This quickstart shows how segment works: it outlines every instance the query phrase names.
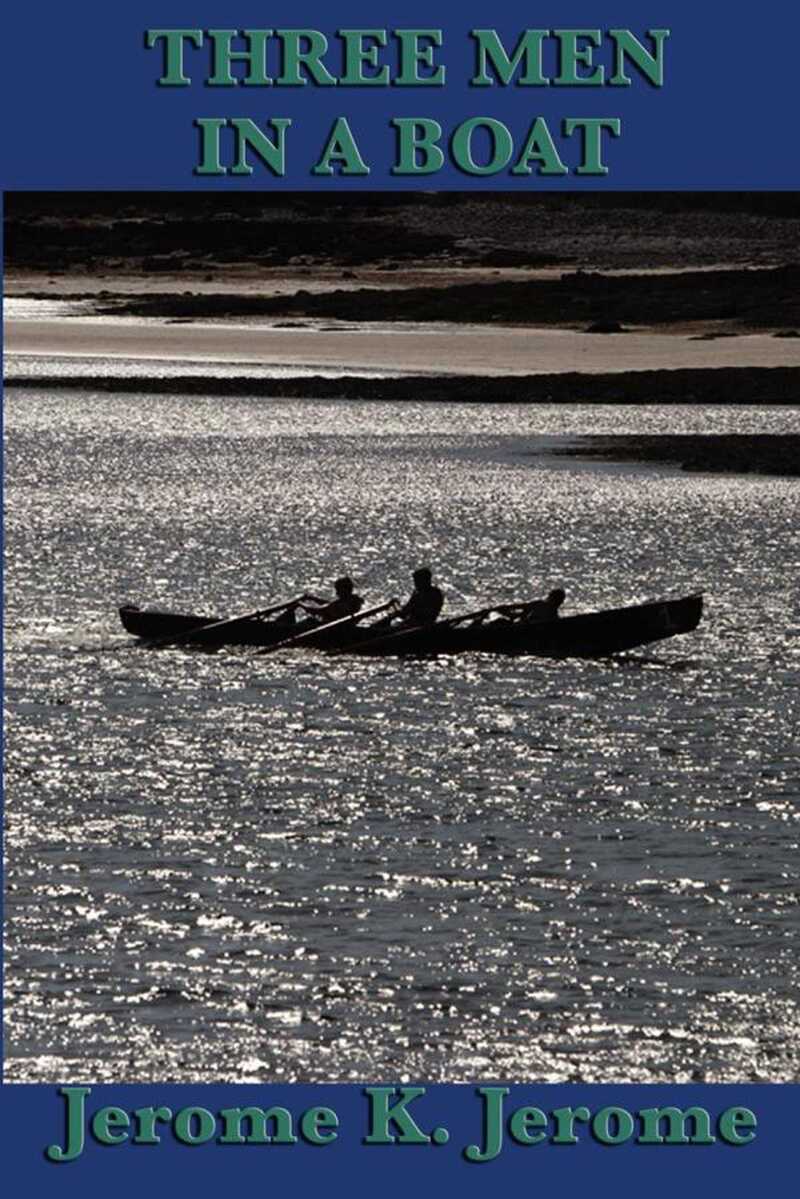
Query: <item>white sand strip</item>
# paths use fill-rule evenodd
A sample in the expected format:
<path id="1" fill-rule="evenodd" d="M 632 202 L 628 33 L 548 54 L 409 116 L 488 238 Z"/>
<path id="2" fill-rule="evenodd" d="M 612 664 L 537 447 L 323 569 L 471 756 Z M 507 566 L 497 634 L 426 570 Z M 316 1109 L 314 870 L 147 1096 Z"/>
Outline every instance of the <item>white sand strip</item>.
<path id="1" fill-rule="evenodd" d="M 84 357 L 256 364 L 260 366 L 337 368 L 343 373 L 365 369 L 425 373 L 490 375 L 581 372 L 595 373 L 684 368 L 800 366 L 800 339 L 783 339 L 761 334 L 697 341 L 684 336 L 634 332 L 616 335 L 595 335 L 566 330 L 450 325 L 419 325 L 325 328 L 276 328 L 271 325 L 198 322 L 172 324 L 159 320 L 74 317 L 34 320 L 7 319 L 5 326 L 5 349 L 7 354 L 44 356 L 71 355 Z"/>

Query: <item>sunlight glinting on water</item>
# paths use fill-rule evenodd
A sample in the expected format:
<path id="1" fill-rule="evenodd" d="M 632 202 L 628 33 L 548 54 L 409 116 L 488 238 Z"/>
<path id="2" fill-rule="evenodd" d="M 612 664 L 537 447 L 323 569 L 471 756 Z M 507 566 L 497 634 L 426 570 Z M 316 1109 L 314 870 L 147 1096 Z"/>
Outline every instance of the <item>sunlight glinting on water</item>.
<path id="1" fill-rule="evenodd" d="M 549 439 L 593 432 L 788 430 L 788 410 L 391 405 L 9 391 L 7 409 L 6 1077 L 10 1080 L 372 1080 L 384 1078 L 640 1081 L 798 1078 L 798 678 L 798 495 L 796 482 L 587 465 L 541 457 Z M 570 612 L 704 589 L 708 608 L 698 632 L 609 663 L 472 656 L 427 661 L 361 660 L 290 651 L 273 655 L 132 650 L 114 612 L 120 601 L 227 615 L 305 589 L 327 591 L 345 569 L 370 603 L 408 591 L 410 569 L 428 561 L 446 593 L 449 613 L 565 585 Z"/>

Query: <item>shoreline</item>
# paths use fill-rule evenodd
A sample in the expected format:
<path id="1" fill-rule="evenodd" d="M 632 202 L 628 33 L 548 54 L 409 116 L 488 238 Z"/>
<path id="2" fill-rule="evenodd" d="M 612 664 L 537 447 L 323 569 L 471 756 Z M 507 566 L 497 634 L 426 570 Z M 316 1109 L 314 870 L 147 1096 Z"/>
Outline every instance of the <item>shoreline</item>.
<path id="1" fill-rule="evenodd" d="M 750 331 L 800 331 L 800 201 L 781 193 L 546 193 L 346 193 L 333 197 L 310 193 L 206 194 L 147 193 L 10 195 L 5 211 L 5 292 L 13 298 L 82 300 L 104 314 L 185 320 L 276 317 L 348 320 L 480 323 L 579 329 L 598 324 L 688 330 L 701 336 Z"/>
<path id="2" fill-rule="evenodd" d="M 87 305 L 89 316 L 156 318 L 169 321 L 306 320 L 383 323 L 388 327 L 401 322 L 435 325 L 445 323 L 551 329 L 620 334 L 643 329 L 661 333 L 684 332 L 701 340 L 757 332 L 800 338 L 800 265 L 788 261 L 782 265 L 648 271 L 614 273 L 591 270 L 504 271 L 433 269 L 406 270 L 389 280 L 378 270 L 336 272 L 323 264 L 307 279 L 295 271 L 271 271 L 255 276 L 230 271 L 199 283 L 191 273 L 160 278 L 127 271 L 115 277 L 71 274 L 70 282 L 44 274 L 6 272 L 5 293 L 8 299 L 75 302 Z"/>
<path id="3" fill-rule="evenodd" d="M 340 288 L 315 292 L 302 287 L 292 294 L 244 295 L 240 292 L 199 294 L 153 292 L 149 295 L 97 298 L 97 314 L 199 320 L 261 317 L 349 321 L 437 323 L 457 320 L 459 324 L 492 324 L 540 328 L 580 329 L 598 333 L 625 333 L 627 327 L 654 329 L 695 327 L 709 335 L 764 331 L 800 336 L 800 265 L 790 264 L 772 268 L 620 275 L 581 270 L 564 272 L 554 278 L 492 279 L 427 286 Z"/>
<path id="4" fill-rule="evenodd" d="M 668 405 L 755 405 L 800 406 L 800 366 L 796 367 L 727 367 L 599 373 L 573 372 L 527 375 L 406 375 L 399 377 L 373 377 L 343 374 L 335 377 L 317 375 L 273 377 L 238 375 L 185 375 L 163 376 L 44 375 L 5 379 L 5 388 L 66 390 L 83 389 L 131 394 L 246 396 L 269 399 L 306 399 L 393 402 L 525 404 Z"/>
<path id="5" fill-rule="evenodd" d="M 17 356 L 7 388 L 273 399 L 405 403 L 798 407 L 800 400 L 800 202 L 788 195 L 692 195 L 522 196 L 421 193 L 413 197 L 362 195 L 317 198 L 302 194 L 207 197 L 143 193 L 124 196 L 24 196 L 8 201 L 5 292 L 9 299 L 55 301 L 52 313 L 33 319 L 6 318 L 6 355 Z M 588 438 L 558 455 L 679 465 L 683 468 L 797 474 L 795 436 L 674 438 Z M 126 359 L 133 374 L 103 375 L 100 360 Z M 74 359 L 75 376 L 48 370 L 47 357 Z M 59 317 L 57 303 L 79 301 L 82 311 Z"/>

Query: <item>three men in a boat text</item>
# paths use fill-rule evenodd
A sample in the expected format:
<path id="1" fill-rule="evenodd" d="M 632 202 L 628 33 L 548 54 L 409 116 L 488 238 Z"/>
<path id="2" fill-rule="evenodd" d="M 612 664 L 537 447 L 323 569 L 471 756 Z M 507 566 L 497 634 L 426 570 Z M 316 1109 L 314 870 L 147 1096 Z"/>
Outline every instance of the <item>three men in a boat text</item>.
<path id="1" fill-rule="evenodd" d="M 388 87 L 395 88 L 445 88 L 449 68 L 442 60 L 444 38 L 442 29 L 341 29 L 328 33 L 314 29 L 181 29 L 147 29 L 144 48 L 162 53 L 158 87 L 183 88 L 198 82 L 209 88 Z M 621 137 L 621 120 L 616 116 L 565 116 L 558 121 L 538 114 L 514 131 L 493 115 L 471 115 L 447 130 L 432 116 L 397 116 L 390 119 L 396 150 L 388 172 L 395 176 L 431 176 L 449 164 L 468 176 L 491 176 L 504 172 L 512 176 L 601 176 L 609 173 L 604 156 L 610 139 Z M 664 83 L 664 51 L 669 29 L 650 29 L 638 36 L 628 29 L 524 29 L 513 42 L 490 28 L 469 30 L 474 63 L 468 87 L 629 88 L 635 82 L 661 89 Z M 203 176 L 250 176 L 256 167 L 276 176 L 286 175 L 288 133 L 291 117 L 198 116 L 199 154 L 193 173 Z M 314 177 L 370 175 L 364 140 L 345 114 L 328 124 L 309 169 Z"/>
<path id="2" fill-rule="evenodd" d="M 593 1111 L 583 1104 L 546 1109 L 528 1104 L 508 1106 L 509 1087 L 480 1085 L 475 1092 L 476 1106 L 467 1091 L 438 1092 L 438 1098 L 452 1105 L 454 1121 L 467 1130 L 459 1151 L 467 1163 L 482 1164 L 496 1159 L 508 1144 L 527 1148 L 545 1144 L 560 1146 L 707 1146 L 746 1147 L 756 1139 L 757 1118 L 747 1106 L 730 1106 L 713 1115 L 704 1107 L 653 1106 L 632 1111 L 612 1104 Z M 134 1146 L 157 1146 L 165 1141 L 191 1148 L 209 1143 L 223 1146 L 270 1145 L 326 1147 L 340 1139 L 341 1117 L 329 1106 L 313 1106 L 295 1114 L 282 1105 L 223 1108 L 215 1113 L 202 1106 L 188 1106 L 175 1111 L 164 1105 L 141 1107 L 131 1111 L 113 1105 L 87 1110 L 90 1086 L 63 1086 L 58 1091 L 64 1102 L 65 1137 L 44 1149 L 47 1161 L 63 1165 L 79 1159 L 87 1148 L 87 1133 L 92 1144 L 109 1149 L 128 1143 Z M 451 1143 L 450 1129 L 434 1120 L 433 1099 L 423 1086 L 367 1086 L 362 1093 L 366 1100 L 365 1131 L 359 1135 L 360 1144 L 367 1147 L 406 1146 L 441 1148 Z"/>

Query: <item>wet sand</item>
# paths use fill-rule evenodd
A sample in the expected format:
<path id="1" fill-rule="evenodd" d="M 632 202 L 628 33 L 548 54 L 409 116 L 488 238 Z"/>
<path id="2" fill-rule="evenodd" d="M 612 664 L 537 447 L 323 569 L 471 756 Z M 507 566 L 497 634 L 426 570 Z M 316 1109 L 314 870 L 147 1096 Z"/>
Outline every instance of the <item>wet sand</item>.
<path id="1" fill-rule="evenodd" d="M 774 367 L 800 367 L 800 339 L 776 338 L 763 334 L 709 340 L 645 333 L 602 335 L 563 330 L 461 325 L 319 326 L 287 327 L 283 325 L 197 322 L 172 324 L 164 321 L 82 317 L 24 320 L 8 318 L 5 323 L 5 350 L 9 355 L 64 356 L 253 364 L 262 367 L 335 368 L 346 374 L 365 370 L 440 375 L 506 376 L 579 372 L 590 374 L 648 370 Z"/>

